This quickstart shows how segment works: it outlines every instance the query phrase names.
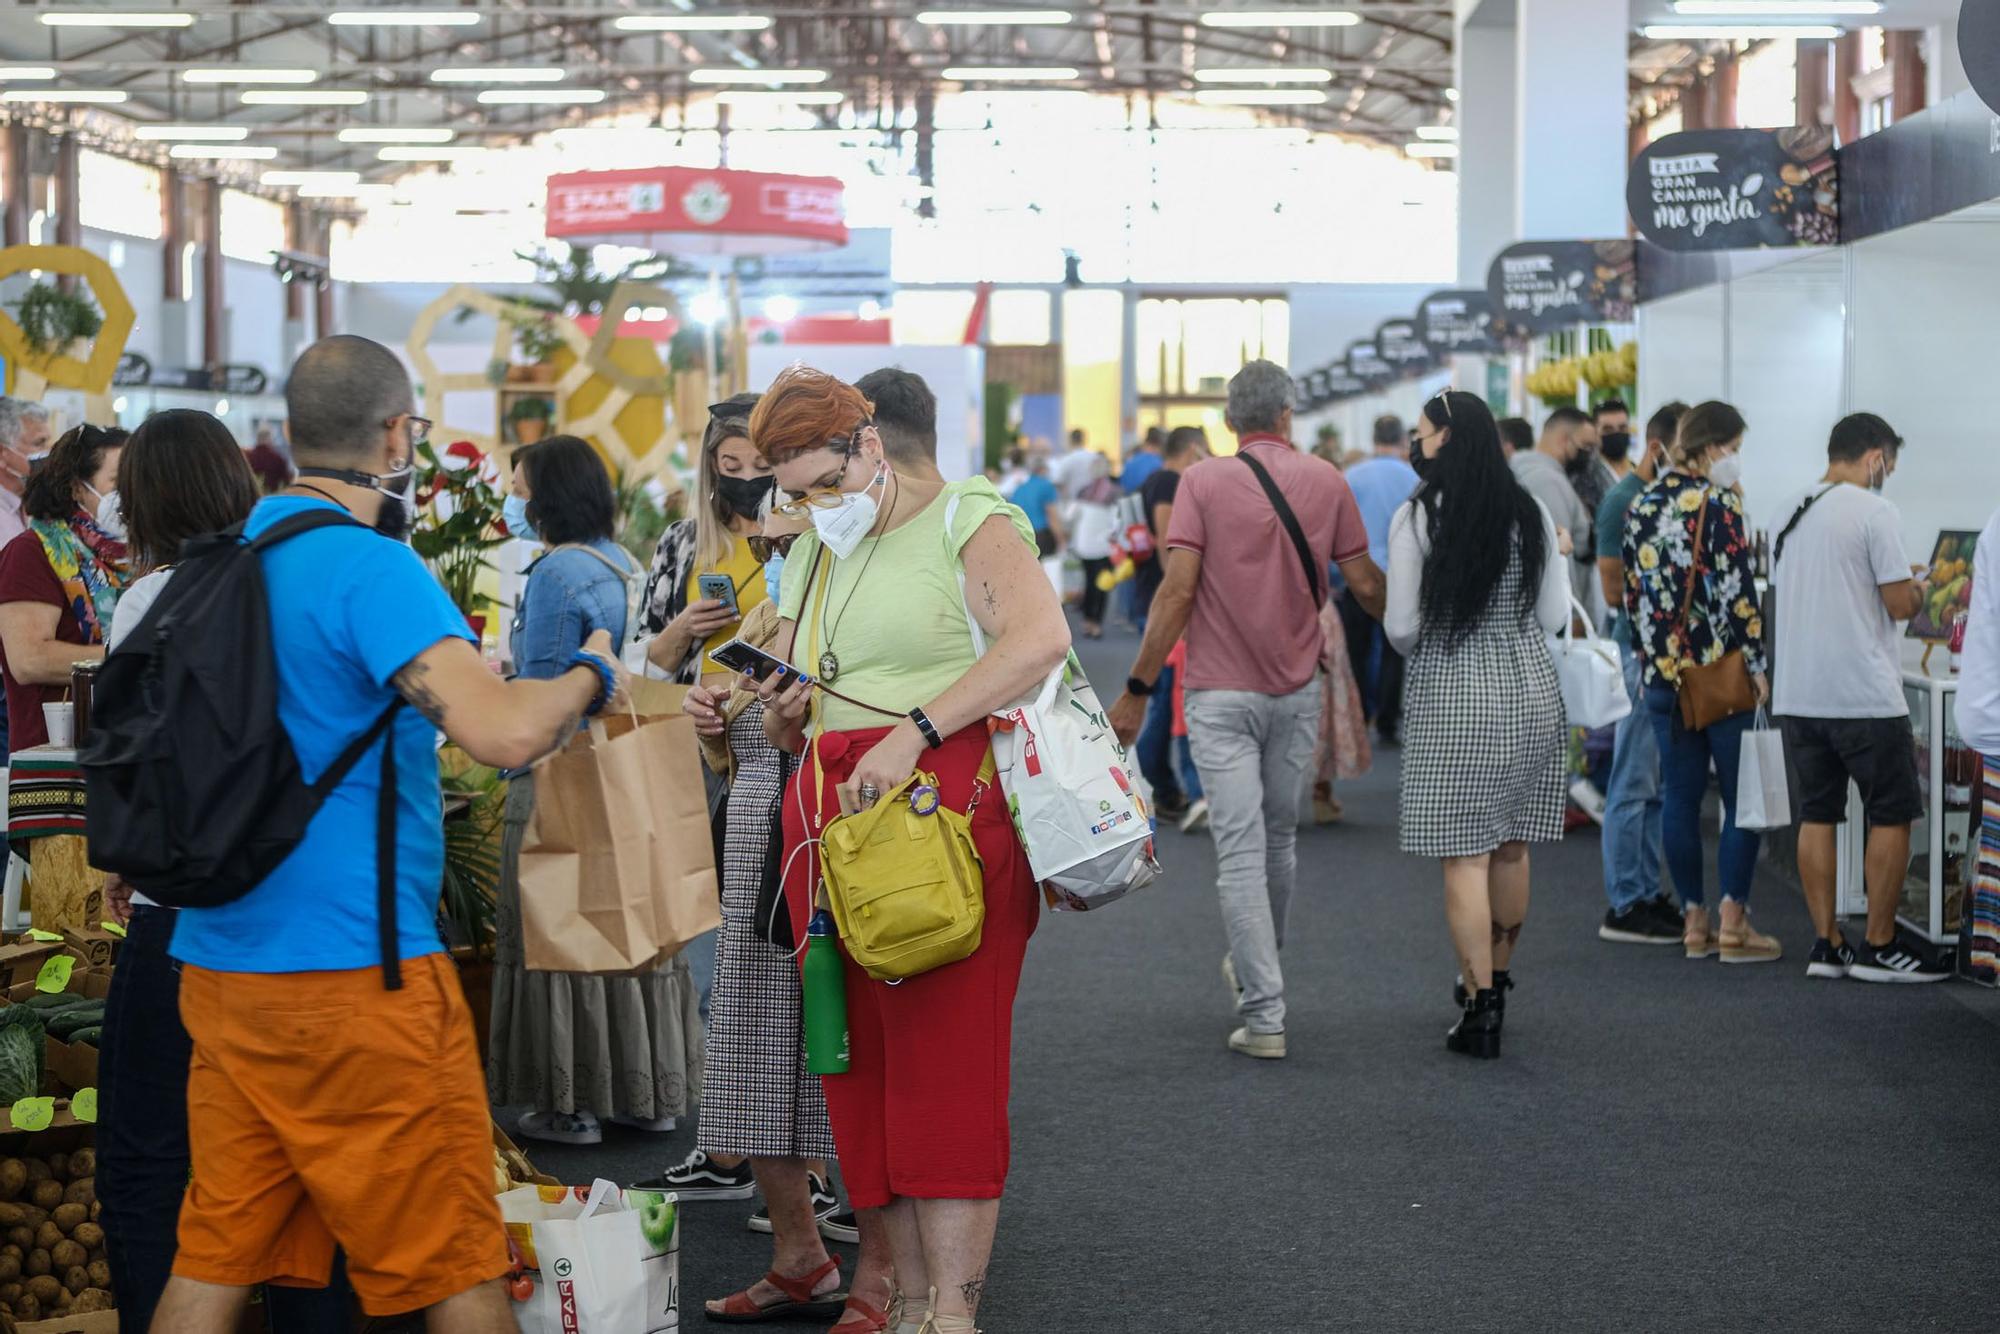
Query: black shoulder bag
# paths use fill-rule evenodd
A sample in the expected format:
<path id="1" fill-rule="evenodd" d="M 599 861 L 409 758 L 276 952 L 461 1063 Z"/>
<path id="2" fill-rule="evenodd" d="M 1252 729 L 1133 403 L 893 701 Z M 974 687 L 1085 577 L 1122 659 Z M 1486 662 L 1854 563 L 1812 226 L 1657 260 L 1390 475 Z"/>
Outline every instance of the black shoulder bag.
<path id="1" fill-rule="evenodd" d="M 1237 454 L 1250 468 L 1265 492 L 1287 533 L 1304 569 L 1316 610 L 1325 603 L 1324 578 L 1318 567 L 1298 519 L 1267 470 L 1246 452 Z"/>
<path id="2" fill-rule="evenodd" d="M 1812 507 L 1834 488 L 1829 486 L 1807 498 L 1797 509 L 1772 543 L 1768 590 L 1762 607 L 1767 664 L 1774 686 L 1776 678 L 1777 620 L 1776 572 L 1786 541 Z"/>

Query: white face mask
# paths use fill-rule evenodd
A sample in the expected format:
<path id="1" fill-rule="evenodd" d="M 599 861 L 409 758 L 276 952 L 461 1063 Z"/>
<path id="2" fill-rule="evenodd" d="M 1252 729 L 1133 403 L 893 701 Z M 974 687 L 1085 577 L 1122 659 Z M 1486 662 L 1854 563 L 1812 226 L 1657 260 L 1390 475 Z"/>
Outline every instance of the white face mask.
<path id="1" fill-rule="evenodd" d="M 1727 489 L 1733 489 L 1740 483 L 1742 475 L 1742 462 L 1739 453 L 1731 453 L 1722 456 L 1711 463 L 1708 472 L 1709 479 L 1715 486 Z"/>
<path id="2" fill-rule="evenodd" d="M 86 482 L 86 487 L 99 497 L 94 516 L 97 526 L 115 540 L 124 541 L 128 535 L 120 509 L 119 494 L 115 487 L 107 492 L 98 492 Z"/>
<path id="3" fill-rule="evenodd" d="M 822 545 L 838 559 L 848 558 L 875 525 L 879 512 L 877 499 L 870 493 L 876 486 L 885 484 L 888 477 L 887 463 L 880 463 L 873 479 L 859 492 L 843 493 L 838 506 L 812 509 L 811 519 Z"/>

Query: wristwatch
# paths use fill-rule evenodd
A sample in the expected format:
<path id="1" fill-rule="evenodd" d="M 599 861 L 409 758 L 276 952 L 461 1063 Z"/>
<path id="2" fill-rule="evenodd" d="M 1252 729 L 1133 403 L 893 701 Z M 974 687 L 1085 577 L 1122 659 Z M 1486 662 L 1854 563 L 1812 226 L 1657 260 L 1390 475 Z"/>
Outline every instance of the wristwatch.
<path id="1" fill-rule="evenodd" d="M 1154 692 L 1157 684 L 1144 682 L 1135 676 L 1129 676 L 1126 685 L 1127 692 L 1136 697 L 1150 697 Z"/>

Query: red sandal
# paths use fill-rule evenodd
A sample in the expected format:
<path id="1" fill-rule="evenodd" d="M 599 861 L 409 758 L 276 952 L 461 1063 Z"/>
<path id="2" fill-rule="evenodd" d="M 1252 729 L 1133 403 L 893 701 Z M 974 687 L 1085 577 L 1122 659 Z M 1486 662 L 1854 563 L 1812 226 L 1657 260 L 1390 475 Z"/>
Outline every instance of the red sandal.
<path id="1" fill-rule="evenodd" d="M 899 1321 L 901 1299 L 892 1300 L 889 1311 L 883 1311 L 857 1296 L 849 1295 L 839 1321 L 833 1327 L 834 1334 L 883 1334 Z M 862 1322 L 849 1322 L 844 1319 L 848 1314 L 857 1314 L 863 1317 Z"/>
<path id="2" fill-rule="evenodd" d="M 773 1271 L 766 1274 L 763 1281 L 782 1292 L 786 1300 L 759 1307 L 751 1298 L 747 1289 L 727 1297 L 719 1310 L 703 1307 L 708 1319 L 720 1323 L 755 1323 L 780 1319 L 831 1320 L 842 1314 L 850 1299 L 846 1293 L 836 1290 L 823 1296 L 814 1296 L 815 1286 L 830 1273 L 838 1275 L 839 1261 L 836 1256 L 802 1278 L 788 1278 Z"/>

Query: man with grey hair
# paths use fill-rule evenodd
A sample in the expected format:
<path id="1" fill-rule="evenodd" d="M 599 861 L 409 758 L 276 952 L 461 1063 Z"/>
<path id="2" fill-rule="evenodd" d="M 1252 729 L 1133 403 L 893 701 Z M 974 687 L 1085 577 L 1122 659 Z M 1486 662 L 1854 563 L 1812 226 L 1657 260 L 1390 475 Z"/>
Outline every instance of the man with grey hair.
<path id="1" fill-rule="evenodd" d="M 320 803 L 297 847 L 252 890 L 227 904 L 179 910 L 172 939 L 193 1056 L 188 1076 L 188 1142 L 201 1169 L 181 1206 L 175 1270 L 151 1328 L 171 1332 L 234 1329 L 255 1283 L 326 1284 L 337 1244 L 365 1311 L 377 1315 L 428 1307 L 431 1331 L 511 1330 L 501 1217 L 490 1195 L 490 1111 L 470 1014 L 433 920 L 444 862 L 436 740 L 440 729 L 478 763 L 520 770 L 564 742 L 580 718 L 622 700 L 624 675 L 603 631 L 576 647 L 555 678 L 503 681 L 488 669 L 462 615 L 403 538 L 409 531 L 411 462 L 431 423 L 417 416 L 409 375 L 387 347 L 345 335 L 310 346 L 294 366 L 285 392 L 300 480 L 254 509 L 245 529 L 250 538 L 314 515 L 322 521 L 259 552 L 268 595 L 270 651 L 278 666 L 277 715 L 307 776 L 324 775 L 358 741 L 363 753 Z M 368 1143 L 366 1171 L 331 1170 L 326 1144 Z M 378 813 L 388 808 L 393 846 L 378 848 Z"/>
<path id="2" fill-rule="evenodd" d="M 46 449 L 50 432 L 47 407 L 12 397 L 0 397 L 0 547 L 27 529 L 20 502 L 32 457 Z"/>
<path id="3" fill-rule="evenodd" d="M 1229 1036 L 1228 1047 L 1247 1056 L 1274 1060 L 1286 1056 L 1284 986 L 1279 956 L 1296 869 L 1296 830 L 1319 735 L 1322 634 L 1319 611 L 1326 601 L 1330 564 L 1337 564 L 1363 608 L 1379 620 L 1386 592 L 1383 571 L 1369 555 L 1368 535 L 1352 493 L 1337 468 L 1291 444 L 1295 383 L 1283 368 L 1261 359 L 1248 364 L 1230 381 L 1225 421 L 1238 438 L 1238 454 L 1197 462 L 1180 480 L 1166 539 L 1166 568 L 1126 690 L 1110 711 L 1116 733 L 1129 746 L 1137 735 L 1169 652 L 1186 633 L 1185 706 L 1193 757 L 1210 804 L 1210 826 L 1217 846 L 1218 890 L 1230 946 L 1222 966 L 1243 1024 Z"/>

